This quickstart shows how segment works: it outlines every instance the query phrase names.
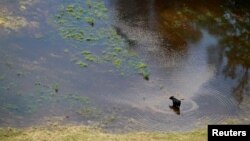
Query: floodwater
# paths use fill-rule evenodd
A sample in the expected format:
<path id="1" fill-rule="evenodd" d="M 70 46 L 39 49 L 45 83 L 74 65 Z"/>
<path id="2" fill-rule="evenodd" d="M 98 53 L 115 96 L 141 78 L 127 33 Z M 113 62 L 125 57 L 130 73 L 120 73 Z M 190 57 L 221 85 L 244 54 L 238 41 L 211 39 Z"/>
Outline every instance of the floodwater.
<path id="1" fill-rule="evenodd" d="M 83 27 L 73 21 L 68 21 L 84 29 L 88 26 L 95 31 L 102 27 L 109 27 L 115 30 L 118 36 L 122 39 L 119 43 L 128 49 L 147 65 L 150 73 L 149 80 L 146 80 L 131 67 L 115 67 L 109 63 L 92 63 L 95 58 L 83 60 L 88 62 L 88 66 L 78 62 L 81 58 L 81 51 L 88 50 L 97 54 L 103 50 L 103 45 L 109 43 L 108 38 L 90 41 L 80 41 L 71 39 L 76 36 L 61 36 L 59 28 L 65 24 L 54 25 L 55 17 L 63 6 L 67 7 L 66 12 L 73 13 L 70 5 L 78 3 L 80 1 L 58 0 L 54 1 L 28 0 L 1 0 L 0 5 L 0 105 L 0 124 L 3 128 L 7 126 L 22 127 L 51 123 L 66 123 L 90 125 L 96 126 L 115 132 L 138 131 L 183 131 L 193 129 L 197 127 L 204 127 L 208 124 L 231 123 L 237 123 L 250 124 L 250 86 L 249 81 L 250 53 L 249 34 L 250 14 L 248 3 L 238 3 L 233 1 L 219 2 L 215 0 L 205 4 L 200 1 L 193 0 L 192 2 L 180 1 L 148 0 L 105 0 L 103 4 L 107 7 L 107 18 L 92 23 L 88 20 L 89 25 Z M 183 100 L 179 112 L 168 107 L 173 103 L 168 99 L 171 95 Z M 89 1 L 84 1 L 78 5 L 86 9 Z M 68 13 L 64 13 L 57 19 L 61 19 Z M 129 60 L 129 55 L 122 59 Z"/>

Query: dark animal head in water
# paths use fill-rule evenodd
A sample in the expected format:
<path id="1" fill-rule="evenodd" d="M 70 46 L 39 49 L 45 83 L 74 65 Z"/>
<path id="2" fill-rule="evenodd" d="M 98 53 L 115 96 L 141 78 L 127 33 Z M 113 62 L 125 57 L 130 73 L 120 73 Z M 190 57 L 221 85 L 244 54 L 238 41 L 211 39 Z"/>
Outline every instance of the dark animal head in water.
<path id="1" fill-rule="evenodd" d="M 171 99 L 173 103 L 173 105 L 171 106 L 178 108 L 181 106 L 181 100 L 179 100 L 173 96 L 172 96 L 168 99 Z"/>

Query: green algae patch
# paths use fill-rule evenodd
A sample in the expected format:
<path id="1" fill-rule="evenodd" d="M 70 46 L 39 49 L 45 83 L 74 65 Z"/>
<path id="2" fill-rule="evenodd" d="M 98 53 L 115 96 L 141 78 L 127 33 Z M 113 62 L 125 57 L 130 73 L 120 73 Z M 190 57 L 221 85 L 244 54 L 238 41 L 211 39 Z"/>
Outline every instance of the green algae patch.
<path id="1" fill-rule="evenodd" d="M 81 67 L 87 67 L 89 65 L 87 64 L 86 63 L 82 61 L 78 61 L 75 63 Z"/>
<path id="2" fill-rule="evenodd" d="M 144 79 L 148 80 L 150 75 L 148 67 L 140 58 L 136 53 L 130 46 L 128 42 L 119 34 L 109 21 L 108 16 L 108 11 L 104 4 L 104 2 L 100 0 L 88 0 L 83 2 L 75 1 L 60 6 L 57 12 L 54 17 L 53 23 L 61 36 L 63 38 L 71 44 L 73 44 L 80 51 L 74 56 L 78 60 L 74 63 L 82 68 L 85 68 L 91 65 L 96 64 L 112 64 L 115 69 L 120 72 L 123 76 L 130 73 L 140 74 Z M 130 62 L 133 62 L 133 65 L 130 65 Z M 143 64 L 145 66 L 139 66 Z"/>
<path id="3" fill-rule="evenodd" d="M 85 16 L 84 21 L 88 23 L 92 26 L 94 26 L 95 22 L 96 21 L 92 18 L 90 17 L 86 17 Z"/>
<path id="4" fill-rule="evenodd" d="M 143 76 L 144 79 L 148 80 L 149 78 L 150 73 L 147 71 L 147 67 L 148 67 L 145 63 L 141 62 L 140 62 L 136 64 L 136 68 L 137 68 L 139 73 Z"/>
<path id="5" fill-rule="evenodd" d="M 79 141 L 83 140 L 96 141 L 149 141 L 147 140 L 154 141 L 207 141 L 207 131 L 203 129 L 202 130 L 198 130 L 187 132 L 179 132 L 181 133 L 175 132 L 162 133 L 152 132 L 135 132 L 131 133 L 119 134 L 106 133 L 97 128 L 85 126 L 79 126 L 67 125 L 63 126 L 58 125 L 44 127 L 33 127 L 21 129 L 11 128 L 0 128 L 0 140 L 9 141 Z"/>

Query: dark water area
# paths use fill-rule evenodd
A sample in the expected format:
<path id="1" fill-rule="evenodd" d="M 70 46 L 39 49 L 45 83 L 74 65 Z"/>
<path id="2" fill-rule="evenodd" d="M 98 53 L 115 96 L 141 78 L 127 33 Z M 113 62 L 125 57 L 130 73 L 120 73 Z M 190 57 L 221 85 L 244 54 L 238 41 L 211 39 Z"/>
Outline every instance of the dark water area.
<path id="1" fill-rule="evenodd" d="M 140 131 L 185 131 L 200 127 L 204 127 L 208 124 L 237 123 L 250 124 L 250 86 L 249 82 L 250 52 L 249 36 L 250 32 L 250 19 L 249 2 L 227 1 L 211 1 L 207 3 L 195 0 L 185 1 L 143 0 L 95 0 L 78 1 L 64 0 L 51 1 L 31 0 L 10 1 L 2 0 L 0 4 L 0 127 L 24 127 L 52 123 L 69 123 L 95 126 L 115 132 Z M 169 98 L 172 95 L 183 100 L 179 112 L 169 107 L 172 103 Z M 146 69 L 150 72 L 149 80 L 145 80 L 148 73 Z"/>

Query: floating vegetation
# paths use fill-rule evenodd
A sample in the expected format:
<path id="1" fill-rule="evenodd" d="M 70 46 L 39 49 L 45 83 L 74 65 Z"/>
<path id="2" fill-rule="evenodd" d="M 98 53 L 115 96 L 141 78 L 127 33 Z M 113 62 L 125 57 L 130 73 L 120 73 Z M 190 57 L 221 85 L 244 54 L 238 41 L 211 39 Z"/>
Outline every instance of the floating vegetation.
<path id="1" fill-rule="evenodd" d="M 116 59 L 115 61 L 114 59 L 114 64 L 116 68 L 120 68 L 121 66 L 122 61 L 120 59 Z"/>
<path id="2" fill-rule="evenodd" d="M 151 74 L 147 71 L 146 67 L 147 69 L 147 65 L 141 62 L 139 62 L 136 66 L 139 72 L 143 77 L 144 79 L 149 80 L 149 75 Z"/>
<path id="3" fill-rule="evenodd" d="M 149 80 L 149 77 L 150 73 L 146 71 L 141 71 L 140 73 L 143 77 L 145 80 Z"/>
<path id="4" fill-rule="evenodd" d="M 74 5 L 69 5 L 66 7 L 66 11 L 70 13 L 73 13 L 74 9 Z"/>
<path id="5" fill-rule="evenodd" d="M 86 17 L 85 16 L 84 21 L 88 23 L 92 26 L 94 26 L 95 22 L 96 21 L 92 18 L 90 17 Z"/>
<path id="6" fill-rule="evenodd" d="M 89 65 L 87 64 L 82 61 L 78 61 L 75 63 L 81 67 L 87 67 Z"/>
<path id="7" fill-rule="evenodd" d="M 58 93 L 59 89 L 59 84 L 56 83 L 52 85 L 52 89 L 56 92 L 54 93 Z"/>
<path id="8" fill-rule="evenodd" d="M 96 62 L 97 61 L 97 57 L 92 54 L 91 52 L 87 51 L 83 51 L 82 54 L 84 56 L 85 60 L 92 62 Z"/>
<path id="9" fill-rule="evenodd" d="M 75 28 L 69 28 L 71 29 L 64 30 L 62 29 L 60 30 L 61 36 L 67 39 L 73 39 L 79 41 L 83 41 L 84 39 L 84 34 L 83 30 L 73 29 Z"/>
<path id="10" fill-rule="evenodd" d="M 144 77 L 144 79 L 148 80 L 150 74 L 148 70 L 148 66 L 141 61 L 136 53 L 129 49 L 129 43 L 124 40 L 117 32 L 108 22 L 108 11 L 104 4 L 104 2 L 100 0 L 88 0 L 84 2 L 75 1 L 66 5 L 62 5 L 59 9 L 54 19 L 54 23 L 60 34 L 64 39 L 69 40 L 80 50 L 82 56 L 78 56 L 77 58 L 76 64 L 83 68 L 87 67 L 91 64 L 96 63 L 108 63 L 112 64 L 117 70 L 122 72 L 120 74 L 124 75 L 125 72 L 128 73 L 135 71 L 140 74 Z M 86 49 L 90 47 L 95 48 L 95 52 Z M 143 64 L 145 66 L 137 66 Z M 133 66 L 129 64 L 132 62 Z M 102 53 L 95 53 L 100 52 Z"/>
<path id="11" fill-rule="evenodd" d="M 91 52 L 87 51 L 82 51 L 83 52 L 80 54 L 84 55 L 88 55 L 93 54 Z"/>

